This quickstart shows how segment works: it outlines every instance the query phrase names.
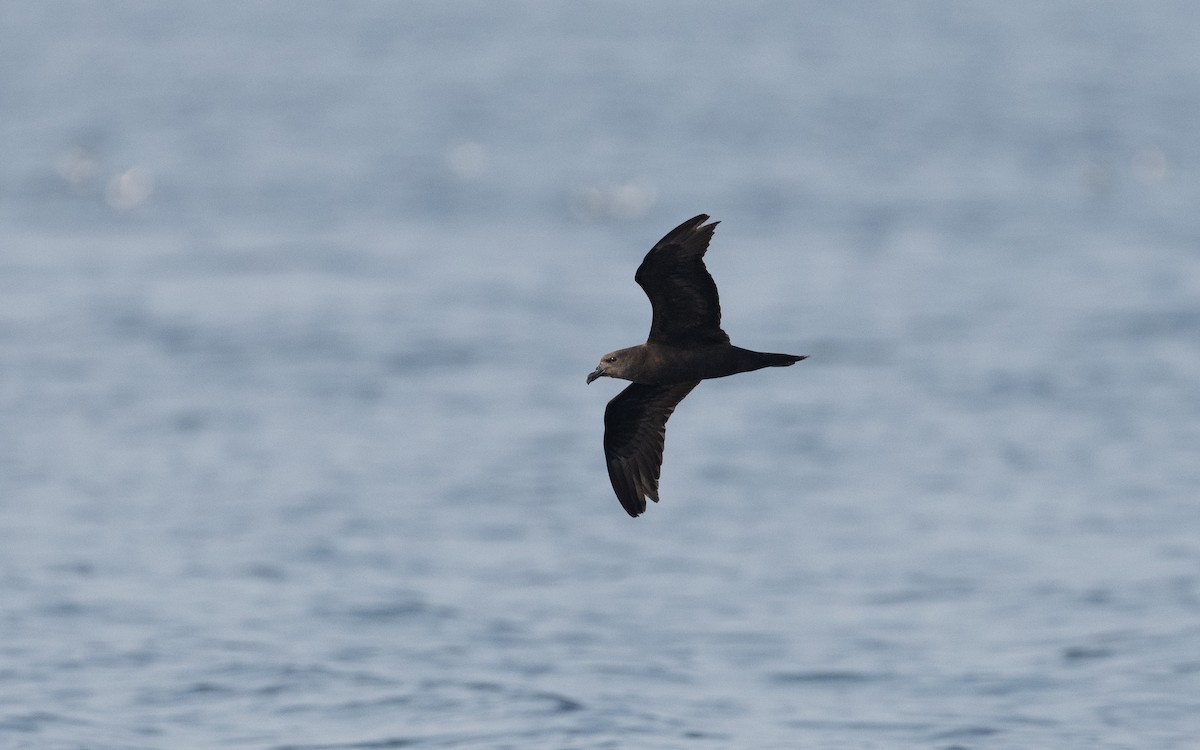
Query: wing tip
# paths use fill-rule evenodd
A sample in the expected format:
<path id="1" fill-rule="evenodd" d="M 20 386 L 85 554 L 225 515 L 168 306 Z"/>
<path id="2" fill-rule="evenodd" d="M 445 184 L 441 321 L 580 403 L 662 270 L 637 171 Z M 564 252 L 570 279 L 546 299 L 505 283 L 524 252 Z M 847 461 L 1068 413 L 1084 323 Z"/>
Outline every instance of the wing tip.
<path id="1" fill-rule="evenodd" d="M 707 248 L 708 241 L 711 237 L 720 221 L 716 220 L 709 222 L 710 215 L 701 213 L 680 224 L 665 235 L 654 247 L 660 247 L 673 244 L 684 244 L 689 240 L 695 237 L 703 237 L 704 241 L 702 247 Z"/>
<path id="2" fill-rule="evenodd" d="M 630 476 L 625 472 L 624 468 L 610 467 L 610 478 L 619 501 L 624 509 L 630 516 L 635 518 L 646 512 L 648 506 L 646 500 L 648 493 L 653 502 L 659 502 L 654 492 L 647 493 L 640 481 L 641 477 L 635 476 Z M 613 469 L 621 474 L 620 478 L 613 475 Z"/>
<path id="3" fill-rule="evenodd" d="M 637 518 L 647 510 L 647 504 L 643 495 L 634 488 L 634 492 L 623 495 L 618 493 L 618 499 L 624 509 L 630 517 Z"/>

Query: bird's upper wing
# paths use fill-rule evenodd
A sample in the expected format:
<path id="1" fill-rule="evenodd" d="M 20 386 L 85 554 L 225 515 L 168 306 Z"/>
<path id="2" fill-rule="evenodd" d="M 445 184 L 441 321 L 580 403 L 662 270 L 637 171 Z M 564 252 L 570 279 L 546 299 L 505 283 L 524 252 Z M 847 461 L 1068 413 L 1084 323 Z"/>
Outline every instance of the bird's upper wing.
<path id="1" fill-rule="evenodd" d="M 664 385 L 631 384 L 609 402 L 605 412 L 604 447 L 609 476 L 615 492 L 624 509 L 635 518 L 646 510 L 646 497 L 658 502 L 657 493 L 665 440 L 665 425 L 676 406 L 698 383 L 698 381 Z"/>
<path id="2" fill-rule="evenodd" d="M 653 316 L 648 342 L 679 346 L 729 342 L 729 337 L 720 327 L 721 315 L 717 287 L 702 260 L 717 223 L 703 224 L 710 217 L 701 214 L 683 223 L 663 237 L 647 254 L 635 275 L 635 280 L 644 290 L 652 304 Z"/>

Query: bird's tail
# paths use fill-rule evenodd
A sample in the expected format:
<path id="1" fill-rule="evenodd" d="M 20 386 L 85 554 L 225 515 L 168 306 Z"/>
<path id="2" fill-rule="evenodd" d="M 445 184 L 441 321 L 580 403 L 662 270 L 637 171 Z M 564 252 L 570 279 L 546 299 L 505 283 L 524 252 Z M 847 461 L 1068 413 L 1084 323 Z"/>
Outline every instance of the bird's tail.
<path id="1" fill-rule="evenodd" d="M 759 353 L 760 361 L 760 367 L 783 367 L 790 366 L 802 360 L 806 359 L 808 355 L 796 355 L 772 353 Z"/>
<path id="2" fill-rule="evenodd" d="M 733 354 L 733 360 L 729 363 L 731 366 L 728 371 L 708 377 L 721 377 L 727 374 L 733 374 L 752 371 L 768 367 L 786 367 L 807 358 L 807 355 L 796 355 L 758 352 L 737 347 L 731 347 Z"/>

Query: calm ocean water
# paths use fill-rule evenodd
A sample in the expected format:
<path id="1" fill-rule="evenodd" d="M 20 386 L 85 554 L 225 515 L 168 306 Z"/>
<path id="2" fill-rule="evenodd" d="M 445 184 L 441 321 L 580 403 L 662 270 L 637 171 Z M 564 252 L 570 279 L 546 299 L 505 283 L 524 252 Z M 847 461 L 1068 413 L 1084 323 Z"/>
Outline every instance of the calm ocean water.
<path id="1" fill-rule="evenodd" d="M 478 748 L 1193 748 L 1200 730 L 1200 14 L 1194 2 L 922 3 L 218 3 L 8 3 L 0 20 L 0 747 L 44 750 Z M 632 521 L 614 499 L 602 464 L 602 412 L 618 383 L 583 384 L 600 353 L 643 339 L 651 310 L 631 277 L 643 254 L 668 228 L 701 211 L 723 220 L 708 258 L 736 344 L 812 355 L 801 365 L 702 384 L 671 419 L 659 505 Z"/>

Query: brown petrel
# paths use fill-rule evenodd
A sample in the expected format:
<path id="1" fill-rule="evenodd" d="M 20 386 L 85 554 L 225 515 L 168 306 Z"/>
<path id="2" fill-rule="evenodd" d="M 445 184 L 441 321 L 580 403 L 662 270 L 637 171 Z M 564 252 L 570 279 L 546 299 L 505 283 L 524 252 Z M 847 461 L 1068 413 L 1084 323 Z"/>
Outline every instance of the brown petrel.
<path id="1" fill-rule="evenodd" d="M 613 377 L 633 382 L 606 405 L 604 447 L 610 481 L 624 509 L 634 518 L 646 511 L 646 496 L 658 503 L 658 487 L 664 446 L 666 422 L 680 401 L 702 381 L 770 367 L 790 366 L 808 356 L 756 352 L 734 346 L 720 326 L 720 309 L 717 288 L 702 259 L 718 222 L 706 223 L 710 216 L 701 214 L 674 228 L 649 251 L 634 276 L 652 304 L 653 316 L 647 343 L 604 354 L 597 368 L 586 377 L 589 384 L 600 377 Z"/>

